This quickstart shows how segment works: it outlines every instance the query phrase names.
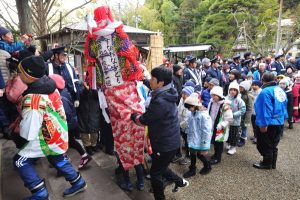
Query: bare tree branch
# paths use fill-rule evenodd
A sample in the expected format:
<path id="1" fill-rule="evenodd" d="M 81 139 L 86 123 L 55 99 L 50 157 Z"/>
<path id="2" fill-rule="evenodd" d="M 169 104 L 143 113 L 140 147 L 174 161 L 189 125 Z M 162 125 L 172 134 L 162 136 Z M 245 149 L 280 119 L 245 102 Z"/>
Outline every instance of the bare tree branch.
<path id="1" fill-rule="evenodd" d="M 92 3 L 92 0 L 88 0 L 90 1 L 87 1 L 79 6 L 76 7 L 72 9 L 62 16 L 62 18 L 64 18 L 68 16 L 69 14 L 78 9 L 90 3 L 91 1 Z M 52 24 L 53 25 L 49 28 L 52 29 L 53 29 L 59 22 L 60 24 L 60 19 L 58 20 Z"/>
<path id="2" fill-rule="evenodd" d="M 53 7 L 53 6 L 56 1 L 57 0 L 52 0 L 51 4 L 47 7 L 46 7 L 45 11 L 46 9 L 47 16 L 48 16 L 50 12 Z"/>
<path id="3" fill-rule="evenodd" d="M 57 10 L 47 19 L 47 23 L 49 21 L 57 14 L 58 10 Z M 49 26 L 48 25 L 48 27 L 49 27 Z"/>
<path id="4" fill-rule="evenodd" d="M 17 32 L 13 24 L 6 19 L 1 13 L 0 15 L 0 19 L 2 19 L 6 25 L 7 26 L 12 30 L 15 32 Z"/>
<path id="5" fill-rule="evenodd" d="M 2 5 L 2 6 L 5 10 L 7 14 L 10 19 L 11 23 L 10 24 L 12 23 L 13 25 L 18 26 L 18 23 L 15 22 L 15 19 L 14 21 L 11 15 L 9 11 L 8 13 L 8 10 L 9 6 L 7 2 L 3 0 L 0 1 Z"/>

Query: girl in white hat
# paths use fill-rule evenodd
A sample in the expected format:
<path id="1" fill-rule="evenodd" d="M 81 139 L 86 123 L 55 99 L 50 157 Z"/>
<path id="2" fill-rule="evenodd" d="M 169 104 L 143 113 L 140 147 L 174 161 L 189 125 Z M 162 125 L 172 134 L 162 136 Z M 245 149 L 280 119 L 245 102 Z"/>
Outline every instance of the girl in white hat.
<path id="1" fill-rule="evenodd" d="M 208 106 L 208 110 L 212 120 L 213 130 L 213 135 L 212 139 L 214 146 L 214 154 L 211 158 L 210 163 L 213 164 L 217 164 L 221 162 L 222 153 L 223 153 L 224 142 L 226 142 L 228 138 L 229 132 L 229 125 L 230 123 L 233 119 L 233 114 L 230 105 L 231 102 L 225 99 L 223 95 L 223 88 L 218 86 L 215 86 L 211 91 L 210 93 L 212 97 Z"/>
<path id="2" fill-rule="evenodd" d="M 191 164 L 188 171 L 184 174 L 184 178 L 188 178 L 196 175 L 196 158 L 198 157 L 202 162 L 204 166 L 200 171 L 200 174 L 204 175 L 208 174 L 211 170 L 211 166 L 208 160 L 205 155 L 207 155 L 208 151 L 210 148 L 212 133 L 212 125 L 211 118 L 200 102 L 199 97 L 197 93 L 192 93 L 184 102 L 185 107 L 190 111 L 191 111 L 191 115 L 189 116 L 188 123 L 188 131 L 187 136 L 189 151 L 190 149 Z"/>

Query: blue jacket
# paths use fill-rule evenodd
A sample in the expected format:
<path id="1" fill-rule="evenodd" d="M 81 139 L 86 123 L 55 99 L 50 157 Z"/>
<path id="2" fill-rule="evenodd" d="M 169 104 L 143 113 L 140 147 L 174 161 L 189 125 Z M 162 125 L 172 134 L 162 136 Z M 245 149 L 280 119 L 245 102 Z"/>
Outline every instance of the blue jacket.
<path id="1" fill-rule="evenodd" d="M 208 88 L 204 90 L 203 89 L 201 96 L 201 98 L 203 106 L 205 106 L 207 108 L 211 98 L 210 91 L 210 89 Z"/>
<path id="2" fill-rule="evenodd" d="M 267 85 L 263 86 L 263 89 L 256 99 L 254 106 L 256 115 L 256 124 L 260 127 L 265 127 L 271 125 L 282 125 L 284 124 L 284 120 L 288 117 L 287 110 L 287 99 L 286 94 L 280 87 L 276 86 L 276 82 L 272 82 Z"/>
<path id="3" fill-rule="evenodd" d="M 281 65 L 279 61 L 275 61 L 271 66 L 272 66 L 272 71 L 276 71 L 277 73 L 277 75 L 285 74 L 286 72 L 286 70 L 283 62 L 282 65 Z M 281 66 L 283 65 L 283 67 Z"/>
<path id="4" fill-rule="evenodd" d="M 227 99 L 231 101 L 231 108 L 233 115 L 233 122 L 230 124 L 233 126 L 240 126 L 241 124 L 241 120 L 242 116 L 246 113 L 246 107 L 245 102 L 241 99 L 240 94 L 235 98 L 229 95 L 228 94 Z"/>
<path id="5" fill-rule="evenodd" d="M 242 68 L 240 64 L 232 63 L 231 65 L 230 63 L 230 68 L 231 70 L 235 69 L 241 72 L 241 68 Z"/>
<path id="6" fill-rule="evenodd" d="M 148 127 L 150 141 L 154 152 L 167 152 L 175 150 L 179 148 L 181 139 L 179 121 L 178 116 L 178 112 L 176 104 L 178 96 L 176 89 L 169 84 L 158 90 L 151 93 L 151 100 L 149 105 L 145 113 L 140 116 L 139 120 L 143 125 L 147 125 Z"/>
<path id="7" fill-rule="evenodd" d="M 67 89 L 65 89 L 60 92 L 61 96 L 61 98 L 66 115 L 67 119 L 67 122 L 69 130 L 74 130 L 77 126 L 78 124 L 76 110 L 72 102 L 72 98 Z"/>
<path id="8" fill-rule="evenodd" d="M 206 78 L 207 77 L 215 78 L 219 80 L 220 86 L 224 85 L 223 84 L 223 81 L 221 71 L 218 69 L 216 69 L 216 70 L 211 67 L 207 70 L 206 74 Z"/>
<path id="9" fill-rule="evenodd" d="M 256 80 L 260 81 L 262 77 L 262 76 L 259 70 L 256 70 L 253 74 L 253 80 Z"/>
<path id="10" fill-rule="evenodd" d="M 300 70 L 300 59 L 299 57 L 296 61 L 295 66 L 297 70 Z"/>
<path id="11" fill-rule="evenodd" d="M 24 47 L 24 43 L 20 41 L 12 42 L 14 43 L 9 43 L 3 40 L 0 40 L 0 49 L 4 50 L 10 53 L 14 53 L 13 52 L 22 50 Z"/>
<path id="12" fill-rule="evenodd" d="M 207 111 L 198 111 L 191 113 L 191 114 L 188 120 L 188 128 L 187 139 L 189 148 L 197 150 L 209 150 L 210 148 L 211 141 L 212 135 L 212 121 Z"/>
<path id="13" fill-rule="evenodd" d="M 5 82 L 1 72 L 1 69 L 0 72 L 0 89 L 6 88 L 5 87 Z"/>

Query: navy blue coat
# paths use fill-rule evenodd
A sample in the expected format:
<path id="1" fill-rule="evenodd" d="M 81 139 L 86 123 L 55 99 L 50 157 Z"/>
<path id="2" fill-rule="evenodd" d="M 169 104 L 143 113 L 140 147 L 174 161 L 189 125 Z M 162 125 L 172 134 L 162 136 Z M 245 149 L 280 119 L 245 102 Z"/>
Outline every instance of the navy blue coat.
<path id="1" fill-rule="evenodd" d="M 216 69 L 216 70 L 211 67 L 207 70 L 206 74 L 207 72 L 206 77 L 208 77 L 215 78 L 219 80 L 220 86 L 224 85 L 223 84 L 223 81 L 221 71 L 218 69 Z"/>
<path id="2" fill-rule="evenodd" d="M 276 62 L 272 63 L 272 71 L 276 71 L 277 73 L 277 75 L 284 74 L 286 73 L 286 70 L 283 62 L 283 68 L 279 61 L 274 61 Z"/>
<path id="3" fill-rule="evenodd" d="M 232 63 L 231 65 L 230 63 L 230 68 L 231 70 L 235 69 L 241 72 L 242 67 L 241 66 L 240 64 Z"/>
<path id="4" fill-rule="evenodd" d="M 203 89 L 201 96 L 203 106 L 205 106 L 207 108 L 211 98 L 210 91 L 210 89 L 208 88 L 204 90 Z"/>
<path id="5" fill-rule="evenodd" d="M 76 110 L 72 102 L 72 98 L 70 94 L 66 88 L 60 92 L 61 96 L 61 97 L 64 109 L 66 114 L 67 120 L 67 122 L 69 130 L 74 130 L 76 128 L 78 124 Z"/>
<path id="6" fill-rule="evenodd" d="M 300 70 L 300 59 L 299 57 L 296 61 L 295 66 L 297 70 Z"/>
<path id="7" fill-rule="evenodd" d="M 180 129 L 178 116 L 178 112 L 177 108 L 176 103 L 178 96 L 176 89 L 172 87 L 166 91 L 159 92 L 154 96 L 152 98 L 148 108 L 147 108 L 145 113 L 138 119 L 143 125 L 147 125 L 148 127 L 150 141 L 154 152 L 167 152 L 175 150 L 180 147 Z"/>

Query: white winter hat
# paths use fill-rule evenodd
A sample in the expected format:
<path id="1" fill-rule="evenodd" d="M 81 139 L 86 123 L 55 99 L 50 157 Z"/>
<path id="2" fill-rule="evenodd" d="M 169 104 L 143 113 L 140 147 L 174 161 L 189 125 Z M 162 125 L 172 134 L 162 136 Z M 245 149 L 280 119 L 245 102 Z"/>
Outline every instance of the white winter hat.
<path id="1" fill-rule="evenodd" d="M 290 78 L 288 77 L 283 78 L 282 80 L 280 80 L 279 84 L 283 84 L 287 86 L 290 86 L 291 85 Z"/>
<path id="2" fill-rule="evenodd" d="M 251 86 L 251 85 L 250 81 L 242 81 L 239 86 L 242 87 L 247 91 L 249 91 Z"/>
<path id="3" fill-rule="evenodd" d="M 188 97 L 187 98 L 184 102 L 186 104 L 188 104 L 194 106 L 202 106 L 201 101 L 200 103 L 199 95 L 197 93 L 193 93 Z"/>
<path id="4" fill-rule="evenodd" d="M 224 98 L 223 93 L 223 88 L 219 86 L 215 86 L 211 89 L 210 94 L 212 95 L 216 95 L 220 97 L 220 98 Z"/>
<path id="5" fill-rule="evenodd" d="M 237 93 L 241 92 L 239 90 L 239 83 L 238 85 L 237 81 L 232 81 L 234 82 L 230 83 L 228 91 L 229 93 L 230 89 L 235 89 L 239 92 Z"/>

